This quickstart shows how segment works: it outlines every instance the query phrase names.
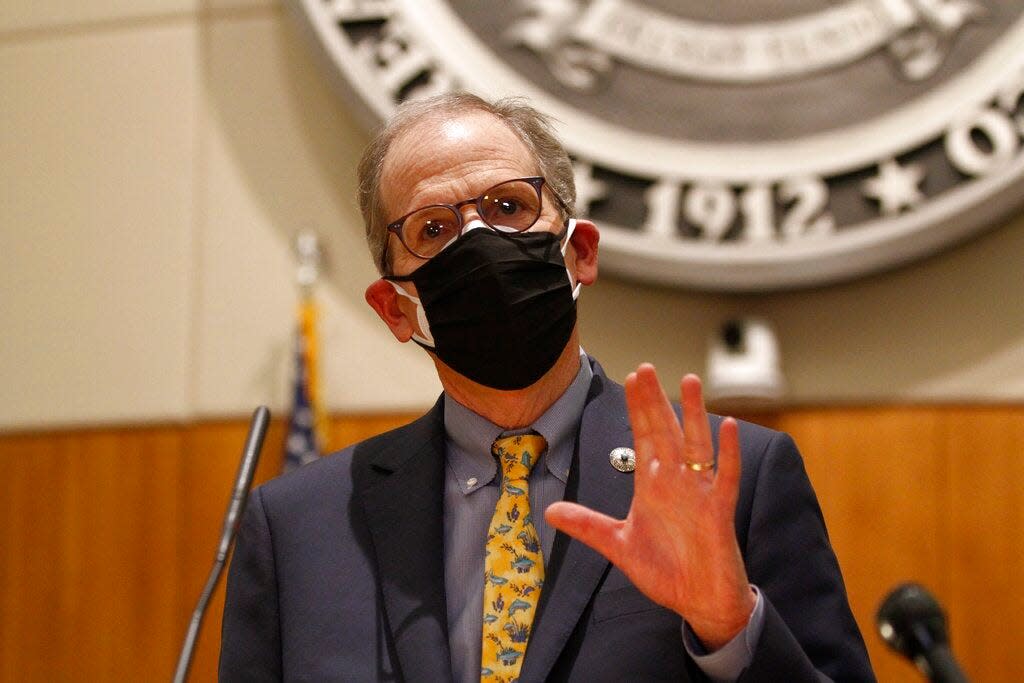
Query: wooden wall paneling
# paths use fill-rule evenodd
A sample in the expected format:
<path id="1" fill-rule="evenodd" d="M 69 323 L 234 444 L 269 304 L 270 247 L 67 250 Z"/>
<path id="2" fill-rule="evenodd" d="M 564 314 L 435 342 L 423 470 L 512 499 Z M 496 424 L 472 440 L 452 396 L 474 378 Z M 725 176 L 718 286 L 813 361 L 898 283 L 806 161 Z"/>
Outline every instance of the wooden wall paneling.
<path id="1" fill-rule="evenodd" d="M 244 419 L 188 425 L 86 430 L 0 437 L 0 681 L 167 680 L 171 675 L 191 612 L 210 567 L 247 427 Z M 949 608 L 955 649 L 975 680 L 1015 680 L 1024 674 L 1017 627 L 1024 608 L 1017 584 L 1024 573 L 1024 412 L 1021 408 L 889 407 L 792 410 L 753 418 L 794 434 L 819 497 L 853 604 L 881 681 L 919 681 L 919 673 L 886 650 L 874 632 L 874 611 L 885 592 L 900 580 L 915 579 L 930 586 Z M 413 415 L 341 416 L 331 420 L 329 448 L 335 448 L 413 419 Z M 224 585 L 217 591 L 199 643 L 191 680 L 215 680 Z M 285 423 L 273 420 L 256 478 L 260 483 L 280 473 Z"/>
<path id="2" fill-rule="evenodd" d="M 0 450 L 5 478 L 13 482 L 0 524 L 3 542 L 4 637 L 0 652 L 5 680 L 146 680 L 162 668 L 169 655 L 170 633 L 176 622 L 178 495 L 177 476 L 180 435 L 176 430 L 112 430 L 6 438 Z"/>
<path id="3" fill-rule="evenodd" d="M 338 417 L 330 421 L 328 440 L 330 445 L 329 450 L 337 450 L 384 432 L 409 423 L 421 415 L 421 413 L 398 413 L 394 414 L 360 415 Z"/>
<path id="4" fill-rule="evenodd" d="M 951 581 L 939 599 L 947 606 L 953 648 L 969 676 L 975 681 L 1024 680 L 1024 649 L 1020 644 L 1024 597 L 1021 584 L 1024 579 L 1024 416 L 1018 408 L 965 408 L 949 415 L 944 423 L 944 445 L 951 467 L 950 483 L 942 497 L 921 504 L 939 506 L 948 511 L 951 518 L 950 535 L 955 551 L 943 559 L 950 566 Z"/>
<path id="5" fill-rule="evenodd" d="M 152 678 L 167 660 L 167 638 L 173 643 L 177 619 L 179 560 L 178 530 L 181 518 L 179 467 L 182 437 L 179 427 L 146 429 L 140 432 L 128 429 L 97 433 L 97 441 L 90 445 L 92 463 L 80 458 L 75 482 L 68 485 L 85 493 L 71 509 L 78 511 L 87 510 L 102 499 L 97 515 L 85 514 L 84 544 L 110 548 L 108 552 L 83 551 L 90 562 L 86 565 L 83 578 L 94 577 L 74 588 L 82 596 L 87 596 L 105 615 L 110 631 L 101 643 L 111 657 L 95 680 L 143 680 Z M 86 616 L 81 625 L 86 631 L 91 622 Z M 80 486 L 82 480 L 89 482 L 87 487 Z"/>
<path id="6" fill-rule="evenodd" d="M 54 487 L 48 494 L 40 491 L 42 482 L 57 482 L 63 466 L 51 440 L 18 435 L 0 440 L 0 464 L 5 482 L 0 500 L 0 625 L 0 676 L 4 681 L 44 680 L 60 671 L 59 649 L 48 658 L 40 658 L 42 644 L 51 641 L 51 629 L 61 629 L 68 617 L 62 611 L 56 578 L 60 561 L 60 487 Z"/>
<path id="7" fill-rule="evenodd" d="M 876 634 L 874 617 L 878 604 L 893 585 L 911 578 L 918 579 L 942 592 L 949 587 L 946 559 L 950 551 L 945 517 L 937 507 L 921 503 L 938 499 L 948 487 L 946 465 L 941 457 L 941 418 L 934 408 L 887 409 L 862 408 L 854 409 L 803 409 L 779 415 L 778 428 L 793 434 L 802 453 L 829 528 L 830 537 L 844 573 L 850 601 L 880 681 L 919 681 L 919 672 L 889 651 Z"/>

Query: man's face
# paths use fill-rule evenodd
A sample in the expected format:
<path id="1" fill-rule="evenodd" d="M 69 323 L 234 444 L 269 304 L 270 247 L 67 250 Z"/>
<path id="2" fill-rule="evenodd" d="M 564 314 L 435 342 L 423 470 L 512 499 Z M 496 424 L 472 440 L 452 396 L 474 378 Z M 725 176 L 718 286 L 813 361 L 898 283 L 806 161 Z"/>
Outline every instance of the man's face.
<path id="1" fill-rule="evenodd" d="M 416 209 L 433 204 L 454 204 L 479 195 L 489 188 L 503 181 L 536 175 L 540 172 L 526 147 L 514 133 L 498 119 L 484 112 L 472 111 L 444 120 L 429 120 L 413 126 L 394 141 L 385 160 L 381 180 L 381 195 L 387 223 Z M 388 236 L 387 255 L 391 275 L 407 275 L 426 262 L 406 249 L 393 233 Z M 545 188 L 543 212 L 531 230 L 561 230 L 558 213 L 549 191 Z M 464 223 L 479 218 L 475 206 L 462 207 Z M 403 283 L 406 289 L 414 293 L 413 283 Z"/>
<path id="2" fill-rule="evenodd" d="M 440 204 L 454 205 L 479 196 L 498 183 L 538 175 L 540 170 L 523 142 L 499 119 L 481 111 L 469 111 L 446 118 L 428 119 L 417 123 L 393 141 L 382 168 L 380 192 L 385 221 L 390 223 L 420 208 Z M 382 278 L 371 283 L 366 289 L 366 300 L 400 343 L 425 335 L 419 321 L 424 312 L 407 296 L 398 294 L 393 283 Z M 570 244 L 564 246 L 566 267 L 573 283 L 591 285 L 597 277 L 597 249 L 599 237 L 595 224 L 579 218 Z M 385 257 L 386 275 L 404 276 L 429 262 L 409 252 L 396 235 L 389 231 Z M 541 215 L 528 230 L 561 233 L 563 222 L 554 197 L 545 185 Z M 447 387 L 461 377 L 430 352 Z M 463 225 L 480 218 L 474 203 L 461 207 Z M 572 375 L 572 363 L 577 363 L 574 343 L 566 345 L 566 371 Z M 399 288 L 405 294 L 418 298 L 419 293 L 413 281 L 402 281 Z"/>

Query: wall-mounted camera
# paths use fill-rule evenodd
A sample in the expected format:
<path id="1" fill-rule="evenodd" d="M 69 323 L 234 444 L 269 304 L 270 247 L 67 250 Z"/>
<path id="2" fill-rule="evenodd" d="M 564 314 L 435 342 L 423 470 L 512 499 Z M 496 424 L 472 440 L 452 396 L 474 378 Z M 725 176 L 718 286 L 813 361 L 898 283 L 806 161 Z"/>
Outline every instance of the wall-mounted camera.
<path id="1" fill-rule="evenodd" d="M 755 407 L 778 400 L 784 394 L 784 379 L 781 371 L 779 347 L 777 339 L 770 325 L 761 318 L 736 318 L 725 321 L 711 338 L 708 351 L 705 390 L 708 400 L 719 404 L 740 405 Z"/>

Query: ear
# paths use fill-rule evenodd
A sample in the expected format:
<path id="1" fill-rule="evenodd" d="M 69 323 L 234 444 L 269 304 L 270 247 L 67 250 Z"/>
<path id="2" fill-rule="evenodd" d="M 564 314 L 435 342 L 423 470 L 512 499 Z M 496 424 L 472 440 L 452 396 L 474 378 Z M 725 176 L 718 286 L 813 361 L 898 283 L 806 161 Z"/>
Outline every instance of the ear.
<path id="1" fill-rule="evenodd" d="M 390 281 L 379 279 L 369 285 L 364 293 L 366 301 L 388 327 L 397 340 L 404 343 L 410 340 L 414 331 L 414 327 L 406 313 L 402 310 L 404 305 L 412 306 L 412 303 L 405 300 L 397 294 Z"/>
<path id="2" fill-rule="evenodd" d="M 576 280 L 586 286 L 593 284 L 597 280 L 599 231 L 594 223 L 586 219 L 578 219 L 570 241 L 571 248 L 567 253 L 567 264 L 573 273 Z"/>

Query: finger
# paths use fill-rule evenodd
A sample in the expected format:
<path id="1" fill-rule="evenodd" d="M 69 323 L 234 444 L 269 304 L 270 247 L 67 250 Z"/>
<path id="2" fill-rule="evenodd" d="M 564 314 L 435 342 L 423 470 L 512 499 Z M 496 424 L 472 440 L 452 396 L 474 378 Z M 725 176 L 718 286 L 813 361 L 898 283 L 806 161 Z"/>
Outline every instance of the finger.
<path id="1" fill-rule="evenodd" d="M 632 428 L 634 440 L 633 444 L 636 461 L 634 488 L 635 495 L 643 495 L 646 490 L 649 475 L 654 467 L 657 456 L 653 449 L 648 435 L 650 430 L 648 417 L 642 406 L 636 373 L 634 372 L 628 375 L 624 383 L 628 417 Z"/>
<path id="2" fill-rule="evenodd" d="M 619 531 L 623 522 L 612 518 L 575 503 L 562 501 L 551 504 L 545 511 L 545 519 L 553 527 L 579 540 L 595 550 L 612 562 L 617 564 L 621 554 L 621 542 Z"/>
<path id="3" fill-rule="evenodd" d="M 728 505 L 731 514 L 734 514 L 737 502 L 741 468 L 738 424 L 734 418 L 728 417 L 722 423 L 719 430 L 718 464 L 714 487 L 721 497 L 724 504 Z"/>
<path id="4" fill-rule="evenodd" d="M 639 366 L 630 381 L 627 402 L 631 422 L 634 426 L 634 443 L 638 464 L 634 484 L 634 493 L 637 500 L 644 500 L 650 495 L 664 497 L 666 488 L 678 492 L 678 486 L 688 486 L 693 480 L 685 476 L 682 482 L 678 481 L 678 466 L 683 460 L 683 434 L 676 415 L 658 380 L 656 372 L 652 365 L 646 363 Z"/>
<path id="5" fill-rule="evenodd" d="M 643 409 L 643 400 L 641 396 L 636 372 L 631 372 L 626 378 L 624 384 L 627 409 L 632 429 L 635 437 L 645 437 L 649 432 L 650 428 L 649 419 L 646 413 Z"/>
<path id="6" fill-rule="evenodd" d="M 676 415 L 661 385 L 654 366 L 648 363 L 642 363 L 636 371 L 640 397 L 650 419 L 650 426 L 652 430 L 668 427 L 668 431 L 682 435 Z"/>
<path id="7" fill-rule="evenodd" d="M 684 442 L 682 429 L 677 416 L 660 384 L 654 366 L 644 363 L 637 370 L 637 410 L 644 416 L 643 421 L 647 427 L 645 436 L 649 437 L 651 447 L 656 451 L 658 459 L 666 459 L 677 463 L 681 461 Z"/>
<path id="8" fill-rule="evenodd" d="M 683 412 L 683 430 L 688 459 L 695 462 L 709 462 L 714 460 L 714 456 L 709 421 L 703 399 L 700 379 L 695 374 L 688 374 L 681 379 L 681 392 Z"/>

